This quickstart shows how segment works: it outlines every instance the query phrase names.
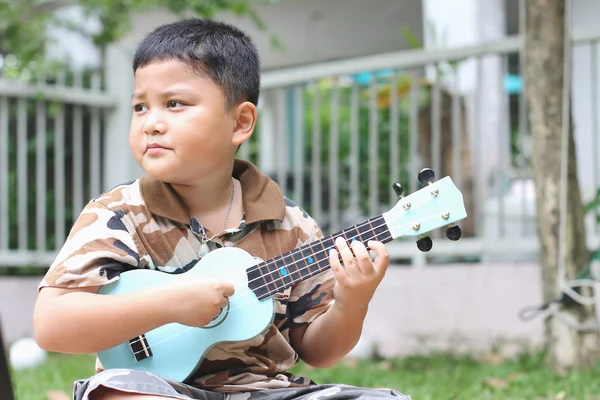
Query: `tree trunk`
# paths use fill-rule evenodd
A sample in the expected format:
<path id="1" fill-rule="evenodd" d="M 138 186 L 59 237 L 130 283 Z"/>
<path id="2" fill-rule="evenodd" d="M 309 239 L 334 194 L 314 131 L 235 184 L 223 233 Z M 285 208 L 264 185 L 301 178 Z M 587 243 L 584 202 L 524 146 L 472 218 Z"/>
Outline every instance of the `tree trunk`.
<path id="1" fill-rule="evenodd" d="M 559 240 L 564 237 L 566 279 L 573 279 L 589 261 L 584 224 L 583 211 L 577 175 L 572 124 L 569 120 L 569 146 L 567 216 L 564 236 L 559 236 L 560 225 L 562 118 L 565 0 L 526 0 L 526 7 L 524 67 L 525 91 L 529 108 L 529 119 L 533 142 L 533 153 L 532 168 L 536 188 L 537 222 L 540 244 L 544 302 L 551 301 L 561 296 L 557 286 L 559 255 Z M 599 336 L 595 330 L 582 331 L 566 324 L 554 315 L 546 320 L 546 340 L 549 364 L 559 372 L 570 366 L 581 367 L 593 366 L 600 356 Z M 574 303 L 564 306 L 560 312 L 567 314 L 581 324 L 596 326 L 593 308 Z"/>

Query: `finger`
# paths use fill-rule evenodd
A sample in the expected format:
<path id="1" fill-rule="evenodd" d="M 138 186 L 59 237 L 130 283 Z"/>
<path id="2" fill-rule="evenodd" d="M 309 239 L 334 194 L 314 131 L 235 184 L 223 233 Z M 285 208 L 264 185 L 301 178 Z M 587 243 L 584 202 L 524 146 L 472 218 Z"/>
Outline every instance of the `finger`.
<path id="1" fill-rule="evenodd" d="M 357 240 L 351 243 L 352 250 L 355 256 L 358 266 L 362 273 L 368 276 L 373 276 L 376 272 L 374 268 L 373 263 L 371 256 L 366 248 L 363 243 Z"/>
<path id="2" fill-rule="evenodd" d="M 369 248 L 373 250 L 376 256 L 374 263 L 374 268 L 378 275 L 384 275 L 389 265 L 389 255 L 388 251 L 386 247 L 383 243 L 376 241 L 369 241 L 368 244 Z"/>
<path id="3" fill-rule="evenodd" d="M 225 296 L 224 296 L 220 299 L 219 303 L 219 307 L 221 311 L 227 306 L 229 302 L 229 298 Z"/>
<path id="4" fill-rule="evenodd" d="M 341 237 L 339 237 L 334 241 L 341 255 L 342 261 L 344 264 L 344 268 L 349 277 L 352 277 L 362 273 L 359 268 L 355 259 L 354 254 L 348 245 L 345 239 Z"/>
<path id="5" fill-rule="evenodd" d="M 234 295 L 235 289 L 234 285 L 229 283 L 227 283 L 223 285 L 223 287 L 222 292 L 225 297 L 230 297 Z"/>
<path id="6" fill-rule="evenodd" d="M 343 286 L 347 285 L 348 281 L 348 276 L 345 270 L 342 266 L 339 260 L 339 254 L 337 250 L 331 248 L 329 255 L 330 266 L 337 282 L 338 282 Z"/>

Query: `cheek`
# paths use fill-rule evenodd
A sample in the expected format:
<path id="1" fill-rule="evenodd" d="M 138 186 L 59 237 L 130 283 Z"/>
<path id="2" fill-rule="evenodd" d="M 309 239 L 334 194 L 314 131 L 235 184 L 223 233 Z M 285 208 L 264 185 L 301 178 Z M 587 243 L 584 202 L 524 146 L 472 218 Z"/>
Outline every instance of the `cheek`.
<path id="1" fill-rule="evenodd" d="M 139 129 L 139 125 L 134 122 L 132 122 L 130 126 L 130 130 L 128 140 L 130 149 L 132 152 L 136 157 L 137 158 L 140 151 L 140 143 L 141 135 Z"/>

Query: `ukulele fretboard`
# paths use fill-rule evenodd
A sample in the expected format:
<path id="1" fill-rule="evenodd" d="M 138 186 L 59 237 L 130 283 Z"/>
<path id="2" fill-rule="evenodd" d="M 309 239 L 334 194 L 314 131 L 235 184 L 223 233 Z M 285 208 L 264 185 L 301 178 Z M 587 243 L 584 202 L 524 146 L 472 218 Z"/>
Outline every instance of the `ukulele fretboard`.
<path id="1" fill-rule="evenodd" d="M 365 243 L 372 239 L 385 243 L 393 240 L 392 236 L 382 215 L 369 219 L 369 220 L 308 244 L 292 251 L 283 254 L 275 258 L 250 267 L 247 271 L 249 287 L 256 295 L 259 301 L 324 271 L 330 267 L 329 258 L 329 250 L 335 247 L 335 238 L 342 237 L 351 242 L 356 240 Z"/>

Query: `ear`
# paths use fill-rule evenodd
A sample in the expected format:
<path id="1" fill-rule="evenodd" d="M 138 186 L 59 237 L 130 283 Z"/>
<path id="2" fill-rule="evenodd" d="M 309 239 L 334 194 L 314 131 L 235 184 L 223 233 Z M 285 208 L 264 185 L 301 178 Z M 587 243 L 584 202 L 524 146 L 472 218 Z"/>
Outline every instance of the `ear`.
<path id="1" fill-rule="evenodd" d="M 256 106 L 249 102 L 243 102 L 237 106 L 234 112 L 235 120 L 235 125 L 232 137 L 232 144 L 236 146 L 240 145 L 249 139 L 253 133 L 257 119 L 257 113 Z"/>

